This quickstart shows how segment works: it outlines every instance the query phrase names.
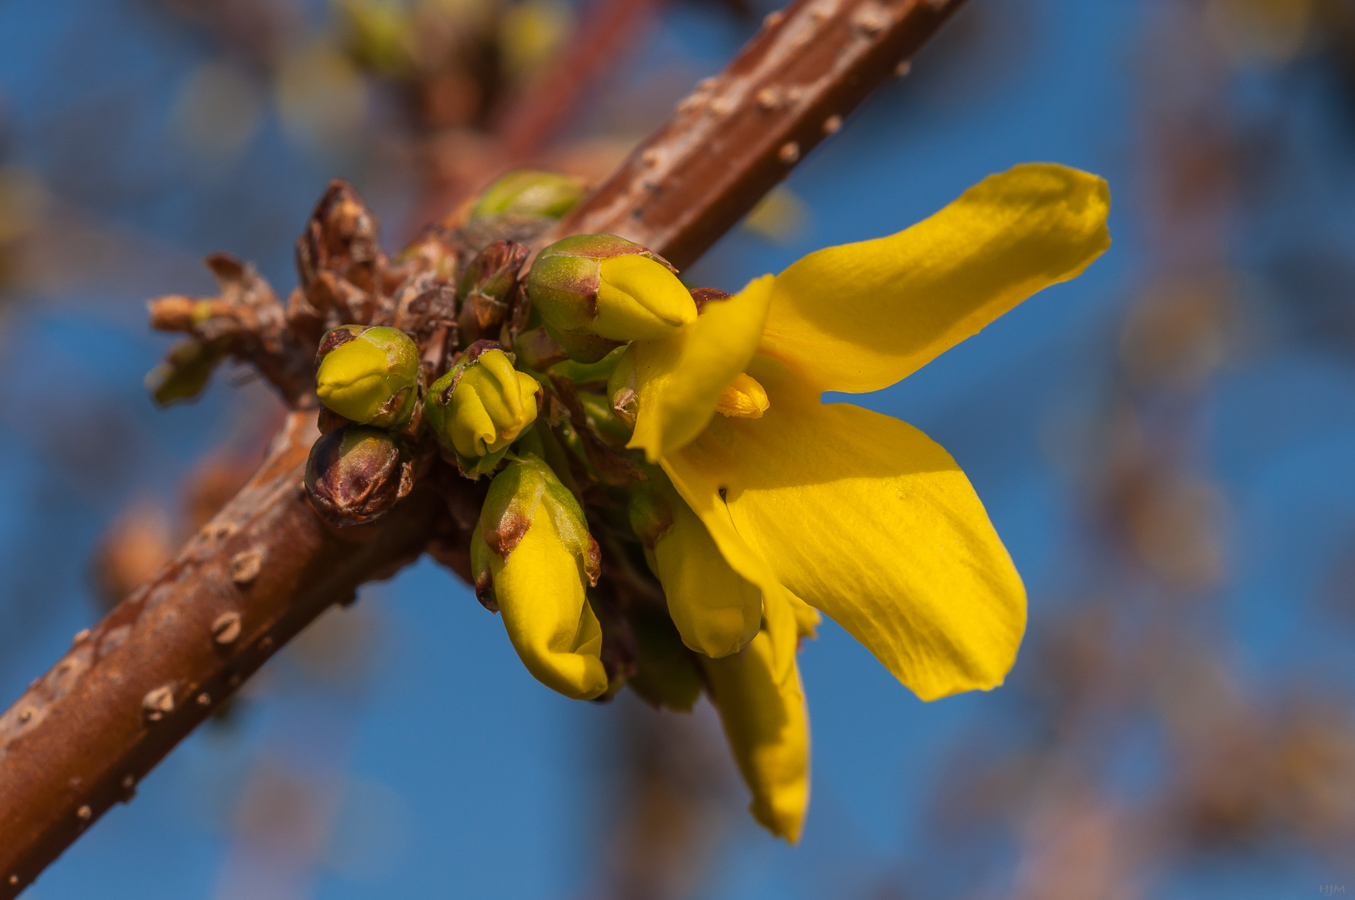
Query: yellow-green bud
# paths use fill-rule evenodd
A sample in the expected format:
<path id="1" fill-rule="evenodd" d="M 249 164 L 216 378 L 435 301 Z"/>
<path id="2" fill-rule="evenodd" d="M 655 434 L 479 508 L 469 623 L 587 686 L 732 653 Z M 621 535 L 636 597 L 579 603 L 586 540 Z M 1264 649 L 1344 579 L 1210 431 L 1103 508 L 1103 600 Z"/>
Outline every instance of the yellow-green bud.
<path id="1" fill-rule="evenodd" d="M 442 445 L 456 452 L 459 459 L 470 462 L 504 452 L 515 439 L 536 420 L 542 387 L 533 377 L 514 368 L 513 361 L 497 344 L 486 341 L 471 346 L 464 359 L 435 383 L 429 391 L 425 409 L 429 425 Z"/>
<path id="2" fill-rule="evenodd" d="M 532 304 L 573 358 L 588 361 L 573 353 L 565 336 L 585 335 L 617 342 L 661 339 L 697 318 L 697 306 L 668 263 L 644 247 L 612 235 L 581 235 L 561 240 L 541 251 L 528 274 L 528 291 Z"/>
<path id="3" fill-rule="evenodd" d="M 504 215 L 517 216 L 537 216 L 559 219 L 579 202 L 584 192 L 583 183 L 578 179 L 565 174 L 533 170 L 517 170 L 505 174 L 490 185 L 479 197 L 471 213 L 472 219 Z"/>
<path id="4" fill-rule="evenodd" d="M 410 419 L 417 401 L 420 364 L 418 346 L 401 330 L 384 326 L 345 325 L 327 332 L 320 344 L 316 380 L 318 398 L 327 408 L 356 423 L 388 428 L 401 425 Z"/>
<path id="5" fill-rule="evenodd" d="M 175 345 L 160 364 L 150 371 L 145 378 L 145 385 L 150 390 L 157 405 L 163 407 L 196 398 L 207 384 L 214 369 L 224 356 L 223 348 L 219 344 L 190 339 Z"/>
<path id="6" fill-rule="evenodd" d="M 542 460 L 526 453 L 514 459 L 491 482 L 471 544 L 471 564 L 477 595 L 486 607 L 500 612 L 512 643 L 527 669 L 543 683 L 568 696 L 586 700 L 604 693 L 609 680 L 601 660 L 601 625 L 586 599 L 586 587 L 596 584 L 600 571 L 600 552 L 577 501 Z"/>
<path id="7" fill-rule="evenodd" d="M 331 525 L 341 526 L 371 521 L 388 510 L 409 491 L 412 485 L 412 463 L 401 454 L 399 443 L 386 431 L 373 427 L 350 424 L 322 435 L 313 445 L 308 459 L 304 480 L 307 495 L 316 511 Z"/>

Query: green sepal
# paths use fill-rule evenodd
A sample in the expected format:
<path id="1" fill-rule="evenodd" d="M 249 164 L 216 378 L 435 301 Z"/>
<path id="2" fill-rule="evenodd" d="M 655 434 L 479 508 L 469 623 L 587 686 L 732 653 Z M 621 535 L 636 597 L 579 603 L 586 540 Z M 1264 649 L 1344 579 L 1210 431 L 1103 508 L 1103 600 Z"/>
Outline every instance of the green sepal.
<path id="1" fill-rule="evenodd" d="M 625 350 L 624 346 L 616 346 L 602 359 L 592 363 L 584 363 L 569 359 L 550 366 L 547 371 L 551 374 L 568 378 L 578 386 L 606 384 Z"/>

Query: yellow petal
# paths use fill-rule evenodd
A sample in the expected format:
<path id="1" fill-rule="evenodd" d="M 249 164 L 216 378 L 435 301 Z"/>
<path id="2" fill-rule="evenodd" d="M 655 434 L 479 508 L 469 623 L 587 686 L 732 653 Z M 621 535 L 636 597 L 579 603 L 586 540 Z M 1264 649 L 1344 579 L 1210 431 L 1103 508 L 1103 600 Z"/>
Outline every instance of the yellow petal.
<path id="1" fill-rule="evenodd" d="M 724 391 L 748 365 L 761 337 L 771 297 L 772 278 L 764 275 L 727 300 L 708 302 L 698 319 L 665 340 L 633 343 L 626 353 L 633 361 L 639 404 L 634 433 L 628 447 L 643 448 L 650 463 L 690 442 L 710 421 Z"/>
<path id="2" fill-rule="evenodd" d="M 794 666 L 799 646 L 800 630 L 794 606 L 795 601 L 804 604 L 784 589 L 768 601 L 764 610 L 763 627 L 771 642 L 774 673 L 778 681 L 787 677 Z"/>
<path id="3" fill-rule="evenodd" d="M 671 496 L 672 524 L 654 545 L 655 569 L 666 595 L 669 613 L 687 647 L 709 657 L 718 658 L 739 651 L 758 631 L 762 617 L 762 598 L 760 590 L 731 569 L 702 523 L 679 496 Z"/>
<path id="4" fill-rule="evenodd" d="M 1110 245 L 1106 223 L 1110 194 L 1102 178 L 1057 165 L 1029 164 L 987 178 L 935 215 L 893 236 L 820 250 L 799 260 L 777 276 L 762 351 L 783 360 L 817 388 L 853 392 L 875 391 L 897 382 L 1043 288 L 1075 277 Z"/>
<path id="5" fill-rule="evenodd" d="M 510 639 L 527 669 L 541 682 L 572 699 L 590 699 L 604 693 L 609 683 L 600 658 L 602 639 L 600 625 L 585 597 L 586 574 L 579 556 L 565 546 L 544 502 L 536 508 L 530 527 L 505 562 L 492 552 L 489 557 L 494 594 Z"/>
<path id="6" fill-rule="evenodd" d="M 796 622 L 798 637 L 814 639 L 817 637 L 817 627 L 822 618 L 819 611 L 791 593 L 785 592 Z"/>
<path id="7" fill-rule="evenodd" d="M 716 492 L 714 484 L 685 464 L 683 453 L 662 461 L 662 466 L 683 500 L 702 523 L 732 570 L 745 580 L 757 586 L 761 592 L 764 610 L 778 596 L 784 594 L 785 590 L 765 560 L 739 537 L 727 508 Z"/>
<path id="8" fill-rule="evenodd" d="M 777 679 L 773 671 L 771 638 L 761 631 L 741 653 L 716 660 L 701 660 L 733 754 L 753 797 L 750 810 L 758 822 L 793 844 L 798 841 L 809 796 L 809 739 L 807 710 L 798 668 L 793 667 L 786 677 Z"/>
<path id="9" fill-rule="evenodd" d="M 1013 662 L 1025 626 L 1025 595 L 1021 580 L 965 475 L 943 449 L 910 425 L 848 404 L 822 405 L 779 395 L 763 419 L 717 419 L 697 441 L 664 463 L 675 483 L 703 520 L 717 523 L 709 530 L 727 559 L 766 564 L 787 590 L 839 622 L 922 700 L 999 685 Z M 718 500 L 723 487 L 728 503 Z"/>

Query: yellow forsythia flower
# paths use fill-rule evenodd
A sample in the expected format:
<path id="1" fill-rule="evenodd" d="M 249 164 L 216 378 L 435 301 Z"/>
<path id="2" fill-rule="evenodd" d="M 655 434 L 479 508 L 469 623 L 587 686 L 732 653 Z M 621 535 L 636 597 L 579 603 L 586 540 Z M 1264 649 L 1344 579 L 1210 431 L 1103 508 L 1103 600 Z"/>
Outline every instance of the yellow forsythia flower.
<path id="1" fill-rule="evenodd" d="M 790 840 L 797 836 L 807 796 L 807 726 L 794 658 L 797 638 L 811 631 L 815 618 L 806 603 L 835 619 L 923 700 L 999 685 L 1012 665 L 1026 624 L 1024 585 L 967 478 L 946 451 L 906 423 L 846 403 L 821 404 L 823 391 L 870 392 L 902 379 L 1046 286 L 1075 277 L 1108 247 L 1108 186 L 1094 175 L 1055 165 L 1024 165 L 986 179 L 929 219 L 890 237 L 816 251 L 775 276 L 763 276 L 729 299 L 708 301 L 698 318 L 659 340 L 633 342 L 616 368 L 635 427 L 631 444 L 662 468 L 719 553 L 694 553 L 683 567 L 658 567 L 669 602 L 685 642 L 722 650 L 749 640 L 744 617 L 733 616 L 707 629 L 690 624 L 719 582 L 727 598 L 742 597 L 751 586 L 761 593 L 763 627 L 739 655 L 703 662 L 760 821 Z M 700 549 L 691 535 L 676 538 Z"/>

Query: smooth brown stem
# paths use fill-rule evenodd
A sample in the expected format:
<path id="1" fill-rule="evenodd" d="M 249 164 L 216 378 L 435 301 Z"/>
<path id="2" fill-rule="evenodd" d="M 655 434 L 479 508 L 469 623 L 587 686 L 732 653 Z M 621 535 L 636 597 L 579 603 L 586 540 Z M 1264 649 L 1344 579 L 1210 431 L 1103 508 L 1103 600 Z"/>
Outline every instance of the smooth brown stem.
<path id="1" fill-rule="evenodd" d="M 128 798 L 142 777 L 276 650 L 332 604 L 350 600 L 361 583 L 389 576 L 427 549 L 463 570 L 465 533 L 445 529 L 449 495 L 420 484 L 385 520 L 344 533 L 332 531 L 312 513 L 300 484 L 306 456 L 316 433 L 312 414 L 292 414 L 260 471 L 156 578 L 136 591 L 91 631 L 78 635 L 71 650 L 0 717 L 0 899 L 15 896 L 112 804 Z M 719 78 L 705 85 L 555 232 L 616 232 L 646 245 L 685 266 L 736 222 L 868 93 L 926 40 L 962 0 L 801 0 L 769 21 Z M 453 488 L 450 517 L 459 517 Z"/>

